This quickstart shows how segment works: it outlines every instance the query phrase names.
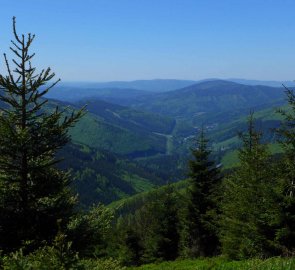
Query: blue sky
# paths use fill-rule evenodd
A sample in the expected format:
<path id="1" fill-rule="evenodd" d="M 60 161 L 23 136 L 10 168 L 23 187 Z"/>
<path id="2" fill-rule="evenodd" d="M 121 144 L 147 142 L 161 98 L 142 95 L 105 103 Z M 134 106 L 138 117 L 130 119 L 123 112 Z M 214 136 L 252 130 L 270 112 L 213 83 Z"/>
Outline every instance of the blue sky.
<path id="1" fill-rule="evenodd" d="M 166 78 L 191 79 L 218 78 L 242 78 L 268 80 L 295 80 L 295 0 L 142 0 L 0 0 L 0 52 L 7 52 L 12 38 L 11 25 L 12 16 L 16 16 L 19 32 L 34 32 L 37 37 L 32 49 L 37 53 L 35 63 L 39 68 L 49 66 L 65 81 L 98 81 Z M 3 60 L 1 59 L 0 72 L 4 71 Z"/>

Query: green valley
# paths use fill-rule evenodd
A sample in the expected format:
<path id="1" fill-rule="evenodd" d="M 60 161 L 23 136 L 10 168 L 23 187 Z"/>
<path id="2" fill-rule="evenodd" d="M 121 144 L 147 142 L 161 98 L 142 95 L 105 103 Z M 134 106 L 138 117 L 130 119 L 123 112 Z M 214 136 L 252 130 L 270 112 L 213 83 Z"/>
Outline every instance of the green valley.
<path id="1" fill-rule="evenodd" d="M 275 138 L 272 130 L 280 125 L 281 118 L 276 111 L 284 102 L 279 88 L 243 86 L 222 81 L 209 81 L 188 88 L 167 92 L 163 94 L 156 94 L 153 102 L 150 95 L 148 101 L 152 104 L 160 104 L 163 109 L 169 104 L 167 98 L 176 100 L 178 96 L 178 103 L 169 109 L 170 113 L 163 115 L 153 112 L 152 107 L 144 106 L 145 111 L 108 102 L 94 98 L 82 99 L 72 104 L 59 101 L 53 101 L 47 106 L 51 107 L 57 104 L 61 106 L 81 107 L 86 103 L 88 112 L 70 132 L 75 145 L 76 157 L 83 156 L 84 161 L 80 161 L 70 158 L 69 154 L 64 153 L 71 162 L 67 165 L 74 169 L 79 187 L 78 190 L 86 205 L 99 201 L 107 203 L 171 182 L 179 181 L 185 177 L 187 169 L 186 163 L 190 156 L 190 149 L 194 144 L 194 138 L 203 125 L 212 144 L 213 155 L 216 161 L 223 165 L 224 169 L 230 168 L 236 165 L 237 159 L 236 149 L 241 145 L 237 134 L 246 130 L 247 116 L 250 110 L 255 110 L 256 127 L 264 133 L 264 141 L 273 142 Z M 197 93 L 195 98 L 199 100 L 199 95 L 210 97 L 207 112 L 199 113 L 199 102 L 206 104 L 201 100 L 193 104 L 194 99 L 189 94 L 188 99 L 185 98 L 188 93 Z M 111 155 L 116 160 L 120 160 L 107 165 L 103 159 L 96 157 L 98 153 L 103 151 L 107 155 Z M 104 174 L 105 168 L 110 168 L 111 164 L 115 168 L 113 176 Z M 187 109 L 180 117 L 172 116 L 183 107 Z M 140 168 L 141 172 L 134 174 L 129 164 L 136 168 Z M 280 149 L 275 144 L 272 148 L 273 153 L 280 153 Z M 231 99 L 236 103 L 229 109 Z M 243 101 L 244 108 L 239 108 Z M 223 99 L 229 102 L 223 104 Z M 143 178 L 142 172 L 147 173 Z M 190 99 L 191 105 L 186 102 Z M 138 106 L 143 110 L 143 105 Z M 85 152 L 85 147 L 90 150 Z M 194 112 L 188 115 L 188 111 Z M 80 164 L 77 169 L 76 163 Z M 227 91 L 228 86 L 231 90 Z M 256 97 L 253 93 L 257 93 Z M 255 103 L 251 102 L 255 99 Z"/>

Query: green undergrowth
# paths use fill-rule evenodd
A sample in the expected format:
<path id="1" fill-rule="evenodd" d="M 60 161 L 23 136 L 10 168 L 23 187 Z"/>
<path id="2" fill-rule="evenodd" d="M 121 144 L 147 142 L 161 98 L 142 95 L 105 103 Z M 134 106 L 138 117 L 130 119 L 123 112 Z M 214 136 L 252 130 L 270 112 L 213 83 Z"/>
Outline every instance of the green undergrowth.
<path id="1" fill-rule="evenodd" d="M 254 259 L 243 261 L 227 261 L 222 258 L 203 259 L 191 260 L 179 260 L 172 262 L 164 262 L 157 264 L 151 264 L 145 265 L 138 267 L 130 267 L 125 270 L 295 270 L 295 258 L 281 258 L 277 257 L 264 260 Z"/>

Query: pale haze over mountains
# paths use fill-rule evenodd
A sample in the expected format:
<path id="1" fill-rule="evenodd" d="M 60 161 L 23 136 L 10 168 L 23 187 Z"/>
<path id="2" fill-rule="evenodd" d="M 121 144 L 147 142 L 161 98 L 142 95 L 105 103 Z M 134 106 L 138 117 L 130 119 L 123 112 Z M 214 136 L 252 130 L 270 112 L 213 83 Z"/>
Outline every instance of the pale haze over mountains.
<path id="1" fill-rule="evenodd" d="M 183 88 L 204 82 L 217 81 L 224 81 L 233 82 L 244 85 L 255 86 L 283 87 L 284 84 L 287 87 L 295 86 L 294 81 L 265 81 L 241 79 L 231 79 L 223 80 L 213 78 L 200 80 L 188 80 L 166 79 L 143 80 L 125 81 L 95 82 L 60 82 L 57 87 L 48 93 L 48 97 L 59 99 L 66 101 L 73 101 L 81 98 L 98 97 L 105 98 L 113 95 L 119 99 L 120 97 L 125 98 L 131 97 L 136 98 L 143 95 L 149 95 L 152 93 L 158 93 L 171 91 Z"/>

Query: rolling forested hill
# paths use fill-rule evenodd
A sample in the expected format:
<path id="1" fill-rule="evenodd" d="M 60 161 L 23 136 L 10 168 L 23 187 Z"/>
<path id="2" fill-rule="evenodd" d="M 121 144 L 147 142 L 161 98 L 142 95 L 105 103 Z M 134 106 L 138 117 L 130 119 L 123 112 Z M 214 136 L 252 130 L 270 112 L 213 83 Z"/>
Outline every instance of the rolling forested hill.
<path id="1" fill-rule="evenodd" d="M 164 116 L 157 115 L 152 113 L 141 112 L 136 110 L 96 100 L 95 102 L 88 102 L 88 112 L 70 132 L 73 142 L 85 144 L 91 147 L 103 149 L 119 154 L 132 157 L 142 157 L 159 154 L 164 154 L 166 151 L 166 138 L 161 133 L 170 133 L 175 124 L 174 119 Z M 64 108 L 69 107 L 68 112 L 72 109 L 77 109 L 85 105 L 87 101 L 82 101 L 77 104 L 67 103 L 55 100 L 51 100 L 47 105 L 47 110 L 52 110 L 56 105 Z"/>
<path id="2" fill-rule="evenodd" d="M 144 167 L 123 157 L 102 149 L 91 148 L 85 145 L 69 144 L 59 152 L 58 157 L 63 160 L 59 165 L 61 169 L 66 169 L 70 168 L 71 173 L 74 179 L 72 184 L 75 190 L 79 195 L 79 201 L 83 207 L 88 207 L 98 202 L 109 203 L 113 201 L 127 197 L 140 192 L 147 191 L 155 187 L 166 184 L 165 178 L 170 178 L 165 172 L 151 170 Z"/>
<path id="3" fill-rule="evenodd" d="M 236 159 L 235 149 L 241 144 L 236 133 L 245 130 L 247 118 L 250 110 L 254 110 L 257 120 L 256 125 L 265 135 L 264 140 L 272 142 L 276 139 L 272 129 L 280 125 L 280 117 L 275 112 L 276 108 L 284 105 L 284 96 L 282 88 L 275 88 L 264 86 L 250 86 L 219 80 L 198 83 L 176 90 L 160 93 L 152 93 L 141 90 L 112 88 L 99 90 L 101 98 L 97 97 L 95 88 L 91 89 L 93 97 L 86 97 L 76 93 L 74 87 L 66 90 L 67 96 L 75 97 L 71 103 L 55 100 L 51 100 L 48 105 L 49 110 L 56 105 L 78 108 L 86 104 L 88 112 L 70 132 L 74 143 L 66 148 L 62 153 L 76 178 L 75 185 L 84 206 L 100 201 L 107 203 L 162 185 L 168 182 L 174 182 L 185 178 L 187 169 L 186 165 L 190 155 L 190 148 L 194 143 L 194 138 L 201 126 L 204 126 L 211 143 L 215 160 L 226 168 L 234 166 Z M 280 152 L 277 146 L 273 145 L 273 152 Z M 121 104 L 129 104 L 129 107 Z"/>
<path id="4" fill-rule="evenodd" d="M 284 93 L 283 88 L 276 88 L 264 86 L 249 86 L 221 80 L 217 80 L 215 81 L 208 81 L 196 84 L 180 89 L 155 95 L 149 98 L 143 98 L 140 104 L 133 104 L 134 107 L 149 111 L 176 117 L 190 118 L 188 119 L 197 118 L 203 114 L 228 112 L 243 109 L 253 109 L 258 106 L 267 105 L 274 102 L 283 101 L 284 97 Z"/>
<path id="5" fill-rule="evenodd" d="M 96 97 L 107 96 L 108 93 L 118 90 L 123 92 L 126 94 L 127 92 L 135 94 L 142 93 L 156 93 L 169 91 L 179 89 L 196 83 L 196 81 L 190 80 L 163 79 L 162 79 L 156 79 L 152 80 L 146 80 L 124 81 L 98 82 L 63 82 L 57 87 L 47 94 L 47 97 L 69 101 L 69 98 L 73 98 L 73 91 L 75 92 L 74 99 L 84 98 L 91 97 Z M 68 95 L 70 92 L 71 96 Z"/>

